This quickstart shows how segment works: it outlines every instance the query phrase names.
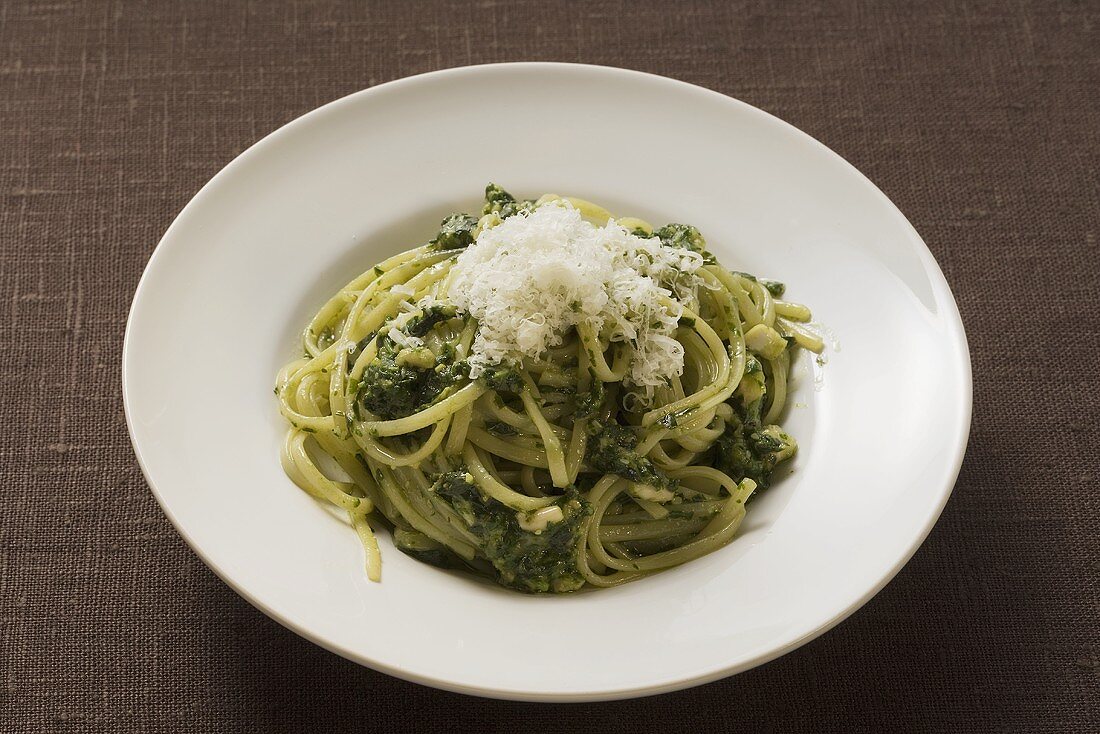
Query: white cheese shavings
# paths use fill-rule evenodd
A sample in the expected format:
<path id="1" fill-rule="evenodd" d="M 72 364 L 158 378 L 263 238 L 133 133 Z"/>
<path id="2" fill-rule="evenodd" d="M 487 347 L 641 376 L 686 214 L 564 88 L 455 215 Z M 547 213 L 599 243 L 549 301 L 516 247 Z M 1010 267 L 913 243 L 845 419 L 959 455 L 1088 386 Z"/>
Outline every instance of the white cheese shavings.
<path id="1" fill-rule="evenodd" d="M 652 389 L 683 373 L 684 347 L 673 337 L 685 302 L 694 305 L 695 293 L 701 280 L 695 273 L 704 263 L 700 253 L 662 246 L 659 239 L 635 236 L 613 220 L 601 228 L 585 220 L 567 201 L 546 203 L 530 213 L 513 216 L 483 232 L 458 258 L 448 291 L 450 300 L 477 320 L 480 328 L 470 355 L 471 376 L 476 378 L 487 366 L 540 356 L 548 348 L 561 344 L 566 331 L 584 321 L 611 342 L 628 342 L 634 350 L 626 381 L 651 396 Z"/>
<path id="2" fill-rule="evenodd" d="M 423 345 L 423 340 L 419 338 L 406 335 L 395 326 L 390 329 L 387 335 L 394 343 L 404 348 L 416 348 Z"/>
<path id="3" fill-rule="evenodd" d="M 436 299 L 434 295 L 428 294 L 418 300 L 416 303 L 417 308 L 425 310 L 437 305 L 442 305 L 442 302 Z"/>

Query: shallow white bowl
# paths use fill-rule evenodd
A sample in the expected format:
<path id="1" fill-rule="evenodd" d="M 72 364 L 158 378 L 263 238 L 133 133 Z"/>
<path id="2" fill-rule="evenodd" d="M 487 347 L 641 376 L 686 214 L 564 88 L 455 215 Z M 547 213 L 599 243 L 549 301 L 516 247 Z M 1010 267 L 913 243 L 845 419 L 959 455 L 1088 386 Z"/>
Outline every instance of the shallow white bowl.
<path id="1" fill-rule="evenodd" d="M 385 84 L 328 104 L 266 137 L 227 166 L 184 209 L 157 247 L 134 297 L 123 354 L 125 408 L 137 456 L 159 502 L 184 538 L 218 575 L 267 615 L 334 652 L 392 675 L 448 689 L 489 696 L 538 700 L 611 699 L 673 690 L 734 674 L 794 649 L 844 619 L 888 582 L 924 540 L 949 495 L 963 456 L 971 412 L 971 373 L 963 329 L 951 293 L 930 253 L 901 213 L 859 172 L 815 140 L 758 109 L 713 92 L 669 79 L 617 69 L 560 64 L 508 64 L 448 70 Z M 380 259 L 430 239 L 444 214 L 476 208 L 490 179 L 527 198 L 549 191 L 585 197 L 623 215 L 696 224 L 726 266 L 784 280 L 791 299 L 809 304 L 835 337 L 822 367 L 805 354 L 795 369 L 795 391 L 784 424 L 802 445 L 792 472 L 756 501 L 733 544 L 692 564 L 620 588 L 556 597 L 531 597 L 440 571 L 403 556 L 383 536 L 383 582 L 367 582 L 355 533 L 285 479 L 276 454 L 284 429 L 272 391 L 275 371 L 298 351 L 298 331 L 329 294 Z"/>

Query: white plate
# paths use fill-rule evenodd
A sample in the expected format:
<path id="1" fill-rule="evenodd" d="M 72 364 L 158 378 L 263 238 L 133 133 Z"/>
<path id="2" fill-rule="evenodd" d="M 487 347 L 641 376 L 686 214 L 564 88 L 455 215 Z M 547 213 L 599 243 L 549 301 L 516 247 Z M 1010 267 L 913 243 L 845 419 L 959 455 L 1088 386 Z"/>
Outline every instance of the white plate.
<path id="1" fill-rule="evenodd" d="M 949 495 L 963 456 L 971 412 L 971 375 L 964 333 L 951 293 L 930 253 L 901 213 L 859 172 L 815 140 L 758 109 L 713 92 L 669 79 L 617 69 L 560 64 L 508 64 L 441 71 L 378 86 L 324 106 L 273 133 L 225 167 L 184 209 L 157 247 L 135 294 L 123 352 L 125 408 L 137 456 L 158 500 L 183 537 L 219 576 L 269 616 L 334 652 L 393 675 L 446 689 L 505 698 L 553 700 L 608 699 L 658 693 L 713 680 L 765 662 L 819 635 L 862 605 L 896 573 L 925 538 Z M 837 337 L 822 369 L 805 354 L 796 368 L 794 406 L 783 422 L 802 445 L 793 472 L 753 503 L 741 533 L 728 548 L 679 568 L 620 588 L 556 597 L 531 597 L 439 571 L 400 554 L 383 538 L 383 582 L 366 581 L 356 534 L 285 479 L 276 454 L 284 429 L 272 391 L 275 370 L 298 352 L 298 331 L 329 294 L 378 260 L 431 238 L 445 213 L 479 206 L 481 190 L 491 180 L 524 197 L 553 191 L 595 200 L 621 215 L 695 224 L 726 266 L 784 280 L 790 298 L 808 304 Z"/>

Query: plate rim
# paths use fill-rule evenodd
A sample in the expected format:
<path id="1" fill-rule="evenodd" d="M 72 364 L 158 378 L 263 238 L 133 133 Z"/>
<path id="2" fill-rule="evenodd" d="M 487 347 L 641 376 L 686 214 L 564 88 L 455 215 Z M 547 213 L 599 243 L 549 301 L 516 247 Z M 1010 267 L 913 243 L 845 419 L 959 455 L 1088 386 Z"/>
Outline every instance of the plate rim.
<path id="1" fill-rule="evenodd" d="M 969 439 L 973 410 L 973 379 L 971 357 L 965 330 L 954 294 L 931 250 L 904 214 L 882 190 L 848 160 L 810 134 L 764 110 L 729 95 L 696 84 L 645 71 L 607 65 L 564 62 L 523 61 L 467 65 L 436 70 L 398 78 L 344 95 L 309 111 L 276 128 L 233 157 L 199 189 L 173 219 L 149 257 L 130 302 L 121 353 L 121 376 L 123 405 L 129 439 L 146 483 L 160 508 L 185 543 L 222 582 L 272 620 L 309 641 L 348 660 L 399 679 L 457 693 L 506 700 L 550 702 L 592 702 L 644 697 L 685 689 L 729 677 L 777 659 L 829 631 L 865 605 L 896 577 L 926 540 L 949 499 L 958 480 Z M 738 107 L 745 112 L 757 115 L 812 144 L 841 163 L 871 195 L 877 197 L 906 229 L 937 302 L 943 306 L 943 320 L 957 361 L 952 371 L 958 373 L 961 398 L 951 426 L 959 431 L 950 461 L 945 461 L 944 485 L 938 488 L 940 498 L 906 551 L 875 583 L 838 613 L 785 644 L 730 665 L 710 669 L 693 676 L 647 685 L 573 693 L 538 692 L 473 685 L 410 671 L 370 657 L 324 637 L 284 617 L 247 590 L 203 551 L 172 511 L 149 472 L 135 429 L 129 376 L 135 315 L 149 287 L 148 283 L 168 241 L 183 220 L 209 196 L 212 188 L 232 171 L 302 125 L 374 94 L 449 76 L 459 76 L 504 67 L 641 78 L 649 82 L 673 86 Z"/>

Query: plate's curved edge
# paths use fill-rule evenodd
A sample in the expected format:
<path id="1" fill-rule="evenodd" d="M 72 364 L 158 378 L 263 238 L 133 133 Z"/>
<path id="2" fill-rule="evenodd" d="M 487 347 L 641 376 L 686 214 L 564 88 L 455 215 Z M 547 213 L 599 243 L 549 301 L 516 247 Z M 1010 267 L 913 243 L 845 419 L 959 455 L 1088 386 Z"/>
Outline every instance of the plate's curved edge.
<path id="1" fill-rule="evenodd" d="M 973 381 L 970 353 L 961 316 L 947 280 L 926 243 L 898 207 L 875 184 L 845 158 L 814 137 L 778 117 L 741 100 L 698 85 L 642 71 L 610 66 L 559 62 L 508 62 L 448 68 L 397 79 L 340 97 L 298 117 L 272 131 L 232 159 L 191 198 L 161 237 L 142 273 L 133 296 L 124 331 L 121 377 L 124 411 L 131 443 L 142 474 L 159 506 L 178 533 L 208 568 L 235 592 L 274 621 L 315 644 L 346 659 L 406 681 L 458 693 L 507 700 L 550 702 L 593 702 L 659 695 L 713 682 L 775 660 L 827 632 L 856 612 L 878 593 L 898 574 L 924 543 L 949 500 L 962 467 L 972 421 Z M 299 126 L 333 112 L 354 99 L 444 76 L 471 73 L 482 70 L 520 67 L 591 72 L 647 78 L 656 83 L 690 89 L 774 122 L 803 141 L 808 141 L 842 163 L 875 196 L 889 208 L 914 243 L 954 342 L 961 395 L 956 420 L 955 454 L 942 478 L 942 497 L 927 517 L 922 531 L 909 550 L 867 592 L 834 617 L 810 629 L 779 648 L 730 666 L 716 668 L 686 679 L 646 686 L 585 692 L 581 694 L 557 694 L 526 690 L 477 687 L 411 672 L 369 658 L 324 639 L 288 621 L 241 586 L 201 550 L 177 518 L 151 478 L 134 430 L 128 375 L 135 314 L 164 245 L 191 209 L 201 204 L 229 173 Z"/>

